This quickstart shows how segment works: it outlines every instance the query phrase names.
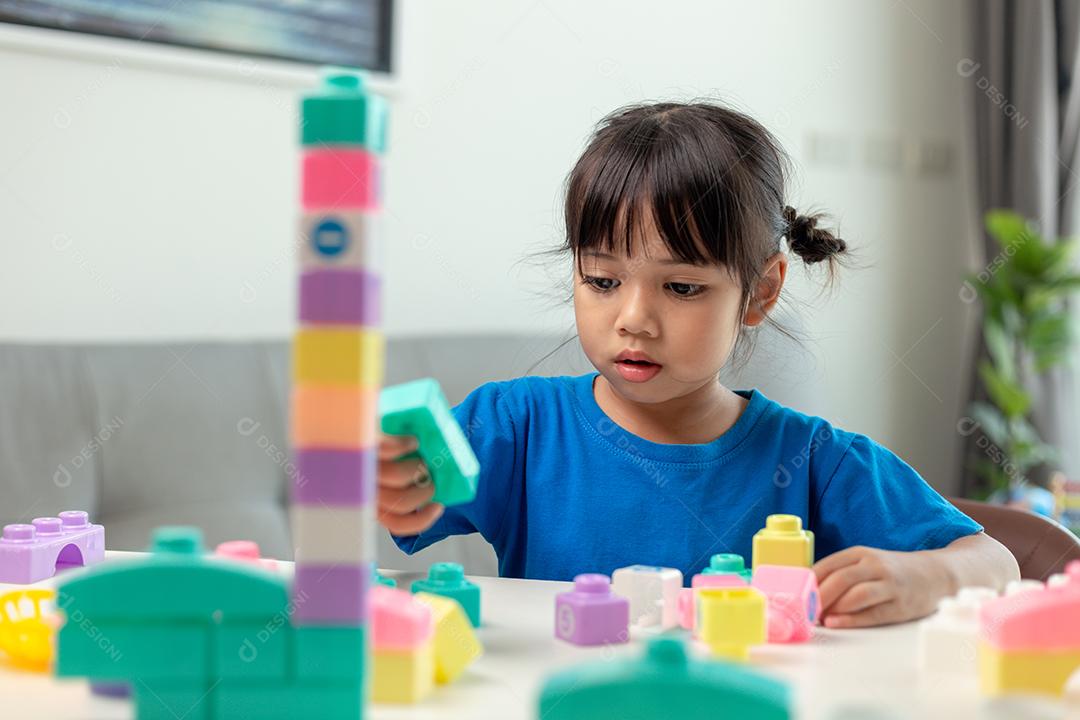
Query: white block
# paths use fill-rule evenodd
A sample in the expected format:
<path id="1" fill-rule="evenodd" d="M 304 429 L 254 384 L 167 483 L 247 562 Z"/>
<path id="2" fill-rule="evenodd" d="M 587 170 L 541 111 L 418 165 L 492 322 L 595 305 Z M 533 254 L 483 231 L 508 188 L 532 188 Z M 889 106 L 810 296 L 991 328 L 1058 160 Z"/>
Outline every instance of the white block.
<path id="1" fill-rule="evenodd" d="M 294 558 L 297 563 L 314 564 L 353 564 L 373 562 L 375 554 L 374 516 L 373 503 L 360 506 L 329 506 L 293 505 L 291 509 L 291 531 L 295 554 Z"/>
<path id="2" fill-rule="evenodd" d="M 944 598 L 940 601 L 937 612 L 922 622 L 919 628 L 919 668 L 925 673 L 962 674 L 975 678 L 977 674 L 977 651 L 979 627 L 979 610 L 984 603 L 998 596 L 997 592 L 989 588 L 970 587 L 961 589 L 956 596 Z"/>
<path id="3" fill-rule="evenodd" d="M 354 211 L 315 211 L 306 213 L 301 217 L 298 237 L 300 264 L 303 271 L 326 269 L 341 269 L 364 270 L 379 274 L 382 268 L 380 233 L 381 218 L 377 213 Z"/>
<path id="4" fill-rule="evenodd" d="M 641 565 L 634 565 L 618 569 L 612 574 L 612 591 L 628 599 L 630 603 L 630 623 L 638 627 L 665 630 L 678 626 L 678 599 L 683 577 L 678 569 Z"/>

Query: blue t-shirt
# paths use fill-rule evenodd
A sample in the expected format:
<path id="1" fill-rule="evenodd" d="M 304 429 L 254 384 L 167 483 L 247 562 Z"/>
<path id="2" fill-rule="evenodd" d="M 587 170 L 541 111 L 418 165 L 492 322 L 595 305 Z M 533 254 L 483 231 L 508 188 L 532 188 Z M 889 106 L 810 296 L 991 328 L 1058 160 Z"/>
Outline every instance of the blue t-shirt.
<path id="1" fill-rule="evenodd" d="M 907 463 L 865 436 L 847 432 L 773 402 L 757 391 L 739 392 L 750 401 L 734 425 L 720 437 L 705 444 L 661 444 L 642 439 L 614 423 L 597 404 L 592 390 L 596 372 L 578 377 L 526 377 L 481 385 L 453 410 L 482 466 L 476 500 L 449 508 L 432 527 L 418 535 L 393 538 L 410 555 L 450 535 L 478 532 L 495 547 L 501 576 L 566 581 L 583 572 L 610 572 L 637 563 L 679 568 L 687 579 L 707 565 L 711 554 L 734 551 L 750 561 L 753 536 L 771 513 L 797 514 L 814 533 L 817 559 L 854 545 L 909 551 L 938 548 L 983 529 L 934 491 Z"/>

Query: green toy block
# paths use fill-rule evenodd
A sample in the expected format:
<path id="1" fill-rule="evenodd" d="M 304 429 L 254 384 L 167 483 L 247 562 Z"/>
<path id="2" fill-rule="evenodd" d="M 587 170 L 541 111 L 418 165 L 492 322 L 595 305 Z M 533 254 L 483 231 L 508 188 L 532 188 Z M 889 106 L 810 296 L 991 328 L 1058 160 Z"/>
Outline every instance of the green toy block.
<path id="1" fill-rule="evenodd" d="M 222 624 L 216 631 L 216 664 L 217 672 L 221 678 L 262 679 L 284 679 L 289 676 L 289 656 L 291 631 L 286 618 L 279 616 L 280 620 L 258 623 L 250 622 Z"/>
<path id="2" fill-rule="evenodd" d="M 789 688 L 786 684 L 748 669 L 724 662 L 705 662 L 689 658 L 680 639 L 658 638 L 651 641 L 643 658 L 602 660 L 559 672 L 548 678 L 541 691 L 538 716 L 548 720 L 591 720 L 602 717 L 675 718 L 682 720 L 701 720 L 719 718 L 738 718 L 742 720 L 786 720 L 791 717 Z"/>
<path id="3" fill-rule="evenodd" d="M 214 720 L 218 715 L 216 707 L 217 699 L 216 681 L 205 678 L 183 682 L 172 680 L 139 678 L 131 683 L 133 697 L 137 710 L 136 714 L 137 720 L 176 720 L 181 717 L 185 720 Z"/>
<path id="4" fill-rule="evenodd" d="M 217 713 L 212 720 L 235 720 L 239 718 L 257 718 L 261 720 L 295 720 L 299 718 L 317 718 L 321 720 L 363 720 L 364 686 L 355 680 L 350 683 L 303 683 L 291 685 L 273 684 L 242 684 L 223 682 L 216 690 L 218 701 L 215 706 Z"/>
<path id="5" fill-rule="evenodd" d="M 58 676 L 88 676 L 103 680 L 126 680 L 131 678 L 187 680 L 191 682 L 204 680 L 211 671 L 208 661 L 211 645 L 209 625 L 186 624 L 99 622 L 95 619 L 69 615 L 68 620 L 58 633 L 57 642 L 60 651 L 57 655 L 55 670 Z"/>
<path id="6" fill-rule="evenodd" d="M 301 142 L 303 146 L 324 145 L 359 145 L 379 154 L 385 152 L 388 110 L 386 101 L 380 96 L 366 93 L 361 76 L 348 71 L 332 70 L 323 75 L 321 87 L 303 97 L 301 103 L 302 120 L 301 127 Z"/>
<path id="7" fill-rule="evenodd" d="M 708 575 L 729 574 L 738 575 L 748 583 L 751 582 L 752 575 L 752 571 L 745 567 L 745 563 L 744 559 L 741 555 L 733 553 L 720 553 L 711 556 L 709 565 L 701 571 L 701 575 Z"/>
<path id="8" fill-rule="evenodd" d="M 430 566 L 427 578 L 414 581 L 410 588 L 413 593 L 424 592 L 442 596 L 456 600 L 463 608 L 473 627 L 479 627 L 481 622 L 480 601 L 480 588 L 466 579 L 461 565 L 456 563 L 440 562 Z"/>
<path id="9" fill-rule="evenodd" d="M 395 579 L 387 577 L 379 573 L 377 569 L 373 565 L 373 581 L 376 583 L 384 586 L 396 588 L 397 582 Z"/>
<path id="10" fill-rule="evenodd" d="M 301 680 L 342 682 L 349 681 L 356 683 L 364 674 L 364 669 L 371 666 L 365 641 L 365 629 L 360 627 L 314 626 L 295 627 L 295 676 Z"/>
<path id="11" fill-rule="evenodd" d="M 415 436 L 418 440 L 418 456 L 424 461 L 435 487 L 433 501 L 449 506 L 470 502 L 475 498 L 479 469 L 479 463 L 460 426 L 452 415 L 449 405 L 436 380 L 426 378 L 382 389 L 379 402 L 382 431 L 387 434 Z"/>
<path id="12" fill-rule="evenodd" d="M 243 619 L 266 621 L 285 610 L 288 602 L 288 590 L 284 579 L 258 566 L 220 561 L 203 555 L 198 530 L 191 528 L 161 528 L 155 532 L 154 553 L 145 559 L 110 561 L 75 576 L 58 587 L 57 607 L 70 616 L 76 612 L 98 623 L 114 620 L 134 623 L 158 620 L 172 622 L 218 622 Z"/>

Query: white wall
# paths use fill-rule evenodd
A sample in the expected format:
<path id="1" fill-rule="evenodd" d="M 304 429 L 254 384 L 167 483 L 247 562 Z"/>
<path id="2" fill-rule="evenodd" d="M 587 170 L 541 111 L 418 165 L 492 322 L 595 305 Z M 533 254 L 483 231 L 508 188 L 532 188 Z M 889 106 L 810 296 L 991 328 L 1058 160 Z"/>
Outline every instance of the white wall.
<path id="1" fill-rule="evenodd" d="M 403 1 L 399 12 L 403 76 L 390 90 L 394 103 L 387 185 L 386 328 L 391 334 L 570 326 L 571 314 L 540 295 L 548 276 L 520 259 L 559 240 L 561 184 L 594 122 L 616 106 L 641 99 L 720 97 L 755 115 L 780 136 L 801 166 L 801 182 L 791 193 L 796 208 L 819 204 L 839 217 L 843 236 L 859 248 L 862 269 L 846 273 L 831 297 L 815 298 L 814 286 L 793 273 L 794 298 L 813 302 L 803 310 L 821 366 L 812 372 L 830 391 L 832 420 L 876 437 L 898 451 L 939 487 L 952 488 L 958 458 L 955 425 L 963 395 L 968 309 L 957 296 L 972 227 L 966 158 L 965 83 L 954 68 L 964 55 L 963 18 L 958 4 L 923 1 L 738 2 L 440 2 Z M 297 162 L 294 87 L 258 61 L 196 59 L 217 71 L 145 61 L 159 52 L 105 41 L 105 52 L 72 55 L 13 44 L 16 28 L 0 35 L 0 90 L 5 98 L 0 154 L 0 338 L 33 340 L 284 336 L 291 331 L 294 303 L 291 252 Z M 912 141 L 936 141 L 953 151 L 951 172 L 926 175 L 868 165 L 864 146 L 876 137 L 892 149 Z"/>

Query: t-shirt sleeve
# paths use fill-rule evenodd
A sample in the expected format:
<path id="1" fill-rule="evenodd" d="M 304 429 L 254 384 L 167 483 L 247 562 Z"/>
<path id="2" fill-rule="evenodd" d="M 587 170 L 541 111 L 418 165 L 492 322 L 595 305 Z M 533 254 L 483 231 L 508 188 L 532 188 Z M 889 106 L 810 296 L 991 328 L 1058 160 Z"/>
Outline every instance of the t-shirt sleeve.
<path id="1" fill-rule="evenodd" d="M 522 465 L 518 458 L 519 448 L 524 444 L 518 441 L 514 416 L 502 390 L 503 383 L 487 383 L 472 391 L 462 403 L 452 408 L 452 413 L 462 428 L 479 462 L 480 469 L 475 500 L 471 502 L 446 508 L 443 514 L 431 527 L 419 534 L 407 536 L 391 536 L 400 549 L 410 555 L 451 535 L 463 535 L 478 532 L 490 543 L 497 546 L 507 510 L 510 485 Z"/>
<path id="2" fill-rule="evenodd" d="M 911 467 L 891 451 L 865 436 L 855 435 L 820 494 L 814 525 L 817 559 L 858 544 L 888 550 L 913 551 L 943 548 L 958 538 L 980 532 L 982 527 L 956 508 L 937 492 Z"/>

